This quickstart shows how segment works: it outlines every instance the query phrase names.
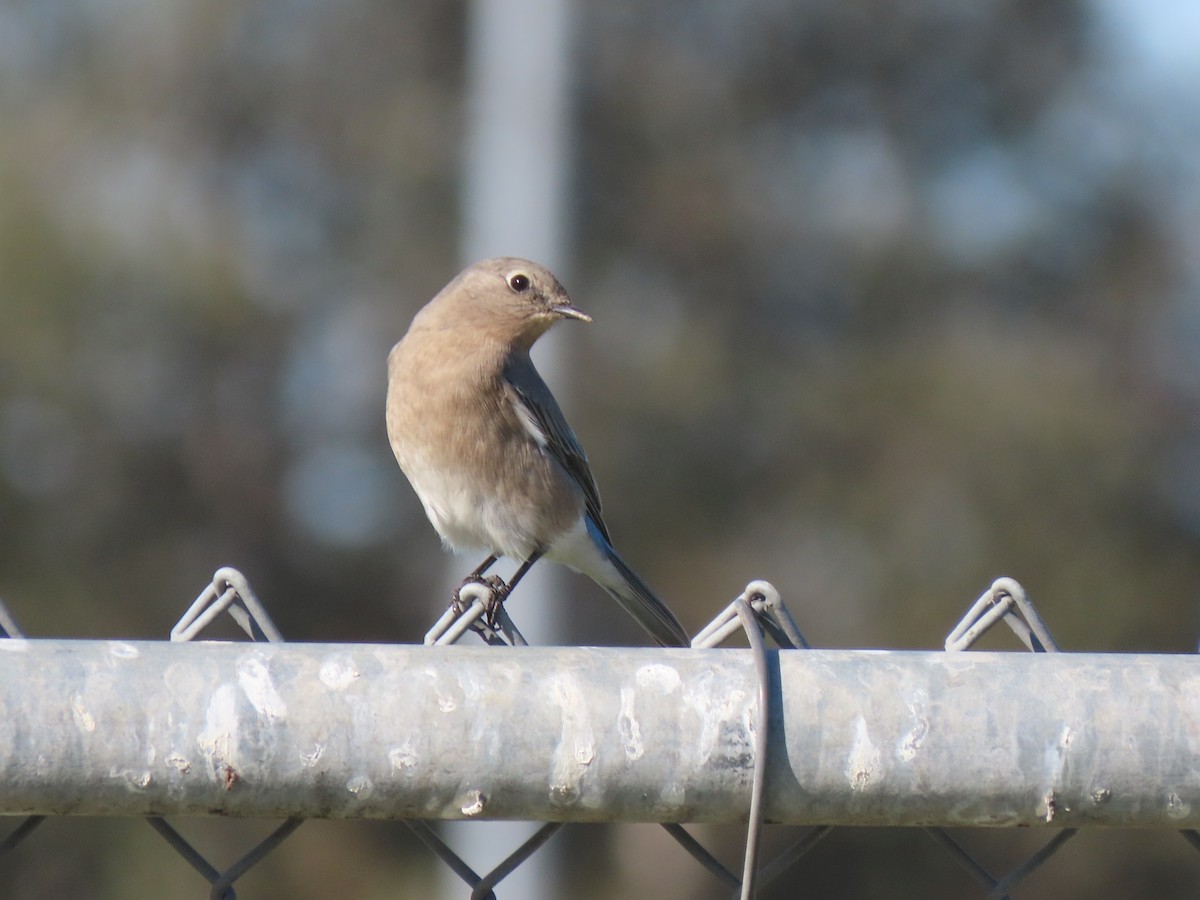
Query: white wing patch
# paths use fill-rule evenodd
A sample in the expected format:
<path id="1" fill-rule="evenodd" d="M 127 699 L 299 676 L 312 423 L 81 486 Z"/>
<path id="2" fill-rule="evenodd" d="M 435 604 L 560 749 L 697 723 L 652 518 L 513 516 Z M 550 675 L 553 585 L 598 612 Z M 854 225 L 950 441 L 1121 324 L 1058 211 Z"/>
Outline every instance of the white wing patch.
<path id="1" fill-rule="evenodd" d="M 524 429 L 543 451 L 548 446 L 548 439 L 534 415 L 526 404 L 516 391 L 512 391 L 510 395 L 514 409 Z"/>

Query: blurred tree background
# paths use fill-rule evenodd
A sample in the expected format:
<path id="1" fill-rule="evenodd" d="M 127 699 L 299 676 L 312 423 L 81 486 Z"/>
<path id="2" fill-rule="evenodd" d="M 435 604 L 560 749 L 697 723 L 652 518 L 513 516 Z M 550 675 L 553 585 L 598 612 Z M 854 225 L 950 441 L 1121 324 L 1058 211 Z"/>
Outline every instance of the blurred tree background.
<path id="1" fill-rule="evenodd" d="M 571 294 L 598 321 L 551 336 L 571 343 L 573 379 L 559 394 L 592 459 L 618 545 L 694 630 L 756 576 L 778 584 L 814 646 L 932 648 L 996 575 L 1018 577 L 1068 650 L 1191 652 L 1200 630 L 1200 152 L 1200 12 L 1179 0 L 746 2 L 595 0 L 576 9 Z M 383 427 L 384 357 L 415 311 L 457 271 L 466 8 L 449 2 L 255 0 L 4 0 L 0 5 L 0 593 L 30 636 L 161 638 L 221 564 L 242 568 L 291 640 L 419 641 L 451 587 L 440 545 L 390 455 Z M 3 861 L 0 897 L 202 896 L 203 883 L 142 824 L 56 820 Z M 397 824 L 311 822 L 241 884 L 244 897 L 421 896 L 436 864 Z M 971 882 L 919 832 L 850 831 L 826 840 L 768 897 L 791 897 L 797 883 L 819 896 L 973 896 Z M 1021 896 L 1192 897 L 1200 861 L 1175 835 L 1082 835 L 1035 877 Z M 639 827 L 564 832 L 576 897 L 725 895 L 657 831 Z M 566 603 L 577 641 L 642 644 L 644 637 L 587 582 L 571 578 Z M 180 826 L 232 860 L 262 823 L 185 822 Z M 964 837 L 998 868 L 1043 842 L 1045 834 L 985 833 Z M 734 852 L 741 834 L 707 829 Z M 513 108 L 513 130 L 539 111 Z"/>

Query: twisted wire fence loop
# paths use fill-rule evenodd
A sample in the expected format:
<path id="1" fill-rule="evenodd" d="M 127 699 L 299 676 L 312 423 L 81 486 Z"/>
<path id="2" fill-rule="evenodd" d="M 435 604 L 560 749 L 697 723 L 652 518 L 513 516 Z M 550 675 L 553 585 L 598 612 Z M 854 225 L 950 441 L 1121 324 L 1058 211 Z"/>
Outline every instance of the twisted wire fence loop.
<path id="1" fill-rule="evenodd" d="M 946 638 L 945 647 L 947 651 L 967 650 L 998 621 L 1003 620 L 1030 651 L 1038 652 L 1053 652 L 1059 649 L 1040 616 L 1020 584 L 1012 578 L 1004 577 L 995 580 L 988 590 L 984 592 Z"/>
<path id="2" fill-rule="evenodd" d="M 809 649 L 809 645 L 801 633 L 795 621 L 783 600 L 779 591 L 769 582 L 762 580 L 754 580 L 748 584 L 742 596 L 759 615 L 759 621 L 771 634 L 773 639 L 781 647 L 800 649 Z"/>
<path id="3" fill-rule="evenodd" d="M 424 644 L 428 646 L 442 646 L 455 643 L 469 631 L 475 632 L 490 646 L 528 646 L 527 642 L 516 627 L 503 604 L 499 599 L 497 590 L 489 584 L 473 581 L 462 584 L 458 592 L 458 602 L 450 605 L 425 635 Z M 487 621 L 489 610 L 494 610 L 495 626 Z"/>
<path id="4" fill-rule="evenodd" d="M 281 642 L 285 640 L 242 573 L 230 566 L 217 569 L 210 584 L 205 588 L 170 632 L 171 641 L 190 641 L 203 632 L 223 613 L 227 613 L 253 641 Z"/>

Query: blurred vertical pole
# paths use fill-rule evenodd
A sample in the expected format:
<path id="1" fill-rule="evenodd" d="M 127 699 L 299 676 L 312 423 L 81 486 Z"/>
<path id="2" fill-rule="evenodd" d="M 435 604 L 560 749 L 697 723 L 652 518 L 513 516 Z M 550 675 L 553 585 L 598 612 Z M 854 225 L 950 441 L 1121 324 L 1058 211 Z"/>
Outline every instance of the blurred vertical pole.
<path id="1" fill-rule="evenodd" d="M 519 255 L 544 263 L 566 281 L 568 265 L 566 184 L 568 171 L 569 99 L 570 0 L 473 0 L 468 9 L 465 151 L 464 160 L 461 253 L 464 264 L 490 256 Z M 551 605 L 560 583 L 553 566 L 535 566 L 514 596 L 510 611 L 530 643 L 560 644 L 565 636 Z M 477 822 L 448 824 L 443 834 L 475 871 L 489 871 L 536 829 L 528 823 Z M 553 845 L 540 850 L 497 887 L 497 896 L 537 899 L 557 897 Z M 540 370 L 553 387 L 561 384 L 554 332 L 538 344 L 535 355 Z M 441 896 L 459 898 L 467 895 L 462 882 L 445 869 Z M 455 577 L 463 575 L 463 560 L 456 560 Z"/>

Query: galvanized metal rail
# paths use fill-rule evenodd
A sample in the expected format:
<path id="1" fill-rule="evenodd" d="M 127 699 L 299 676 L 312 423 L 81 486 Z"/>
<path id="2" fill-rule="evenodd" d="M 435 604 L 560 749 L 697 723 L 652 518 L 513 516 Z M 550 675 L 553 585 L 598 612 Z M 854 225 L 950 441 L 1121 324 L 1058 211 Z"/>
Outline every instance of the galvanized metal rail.
<path id="1" fill-rule="evenodd" d="M 221 815 L 575 821 L 745 822 L 750 808 L 759 682 L 749 650 L 694 650 L 14 640 L 0 641 L 0 815 Z M 1193 827 L 1200 825 L 1200 663 L 1196 656 L 774 650 L 770 652 L 770 721 L 764 809 L 766 822 L 791 824 Z"/>

